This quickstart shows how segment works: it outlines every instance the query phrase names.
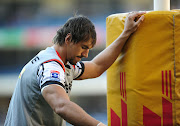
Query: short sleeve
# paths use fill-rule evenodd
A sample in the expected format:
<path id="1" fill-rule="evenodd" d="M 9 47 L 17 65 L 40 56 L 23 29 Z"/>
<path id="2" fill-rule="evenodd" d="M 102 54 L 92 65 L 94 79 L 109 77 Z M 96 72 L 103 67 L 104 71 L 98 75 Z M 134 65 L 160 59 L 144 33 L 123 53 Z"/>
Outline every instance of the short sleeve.
<path id="1" fill-rule="evenodd" d="M 84 72 L 85 67 L 83 62 L 77 62 L 76 66 L 75 64 L 74 67 L 74 80 L 79 78 Z"/>
<path id="2" fill-rule="evenodd" d="M 41 93 L 43 89 L 47 86 L 51 84 L 56 84 L 64 88 L 65 84 L 65 79 L 64 75 L 65 76 L 63 68 L 56 62 L 55 61 L 51 61 L 53 62 L 44 63 L 40 65 L 37 73 L 37 77 L 41 91 Z"/>

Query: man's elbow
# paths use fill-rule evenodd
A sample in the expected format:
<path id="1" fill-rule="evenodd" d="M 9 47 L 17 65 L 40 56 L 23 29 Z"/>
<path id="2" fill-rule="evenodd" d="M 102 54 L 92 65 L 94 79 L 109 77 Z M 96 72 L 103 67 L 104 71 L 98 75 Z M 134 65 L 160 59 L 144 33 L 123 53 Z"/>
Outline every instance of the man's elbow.
<path id="1" fill-rule="evenodd" d="M 103 73 L 104 72 L 99 72 L 97 73 L 95 78 L 96 78 L 102 75 Z"/>
<path id="2" fill-rule="evenodd" d="M 57 104 L 52 107 L 54 108 L 52 108 L 55 113 L 62 117 L 63 117 L 67 114 L 66 113 L 67 108 L 66 110 L 67 102 L 60 102 L 58 103 Z"/>
<path id="3" fill-rule="evenodd" d="M 106 70 L 104 67 L 98 67 L 100 68 L 96 70 L 97 72 L 96 73 L 96 77 L 98 77 L 102 75 Z"/>

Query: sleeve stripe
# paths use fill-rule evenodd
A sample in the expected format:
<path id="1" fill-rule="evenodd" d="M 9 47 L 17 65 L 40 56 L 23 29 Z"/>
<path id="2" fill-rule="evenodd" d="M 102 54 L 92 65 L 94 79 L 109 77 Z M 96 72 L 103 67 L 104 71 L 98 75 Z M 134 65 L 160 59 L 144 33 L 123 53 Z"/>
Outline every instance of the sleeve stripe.
<path id="1" fill-rule="evenodd" d="M 65 68 L 63 63 L 56 59 L 53 59 L 43 62 L 46 63 L 53 61 L 57 62 L 63 69 L 65 73 Z"/>
<path id="2" fill-rule="evenodd" d="M 80 75 L 74 79 L 80 78 L 79 77 L 84 73 L 85 66 L 83 62 L 78 62 L 80 63 L 82 67 L 82 71 Z"/>
<path id="3" fill-rule="evenodd" d="M 42 86 L 41 84 L 41 89 L 46 86 L 52 84 L 57 84 L 61 86 L 65 89 L 65 86 L 61 83 L 57 81 L 49 81 L 45 82 Z"/>

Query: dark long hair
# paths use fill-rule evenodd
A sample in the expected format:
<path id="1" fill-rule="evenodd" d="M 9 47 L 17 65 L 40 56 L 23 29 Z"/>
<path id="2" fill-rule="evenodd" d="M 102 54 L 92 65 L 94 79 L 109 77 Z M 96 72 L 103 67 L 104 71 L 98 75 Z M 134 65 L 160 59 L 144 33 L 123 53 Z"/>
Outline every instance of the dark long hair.
<path id="1" fill-rule="evenodd" d="M 91 37 L 92 39 L 92 45 L 94 46 L 96 43 L 96 33 L 94 24 L 86 17 L 81 15 L 77 15 L 79 16 L 76 16 L 69 18 L 65 24 L 58 30 L 56 36 L 54 38 L 54 42 L 55 44 L 59 44 L 61 46 L 64 44 L 66 35 L 69 33 L 72 35 L 72 41 L 73 43 L 77 43 L 81 41 L 88 41 Z"/>

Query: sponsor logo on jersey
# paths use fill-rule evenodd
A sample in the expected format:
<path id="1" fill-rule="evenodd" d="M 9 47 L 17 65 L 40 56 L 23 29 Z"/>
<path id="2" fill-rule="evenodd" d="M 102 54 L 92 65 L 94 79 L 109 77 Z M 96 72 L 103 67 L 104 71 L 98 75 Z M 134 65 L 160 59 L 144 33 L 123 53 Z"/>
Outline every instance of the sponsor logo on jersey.
<path id="1" fill-rule="evenodd" d="M 51 77 L 55 78 L 59 78 L 60 74 L 60 72 L 59 71 L 51 70 Z"/>

